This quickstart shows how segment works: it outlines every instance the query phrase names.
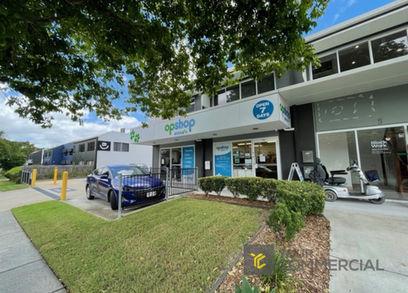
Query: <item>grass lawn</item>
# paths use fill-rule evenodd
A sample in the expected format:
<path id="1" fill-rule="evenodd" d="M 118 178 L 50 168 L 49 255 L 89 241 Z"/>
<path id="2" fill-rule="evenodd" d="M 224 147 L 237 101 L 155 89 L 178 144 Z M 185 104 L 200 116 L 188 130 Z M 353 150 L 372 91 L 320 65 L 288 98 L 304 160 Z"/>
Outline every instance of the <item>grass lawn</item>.
<path id="1" fill-rule="evenodd" d="M 26 188 L 28 187 L 28 185 L 24 184 L 17 184 L 11 181 L 0 181 L 0 191 L 7 191 Z"/>
<path id="2" fill-rule="evenodd" d="M 12 210 L 17 219 L 56 274 L 64 283 L 70 292 L 193 292 L 208 291 L 223 271 L 253 234 L 257 231 L 262 221 L 262 211 L 259 209 L 201 200 L 182 198 L 158 205 L 131 215 L 117 221 L 106 221 L 67 204 L 57 201 L 52 201 L 16 208 Z"/>

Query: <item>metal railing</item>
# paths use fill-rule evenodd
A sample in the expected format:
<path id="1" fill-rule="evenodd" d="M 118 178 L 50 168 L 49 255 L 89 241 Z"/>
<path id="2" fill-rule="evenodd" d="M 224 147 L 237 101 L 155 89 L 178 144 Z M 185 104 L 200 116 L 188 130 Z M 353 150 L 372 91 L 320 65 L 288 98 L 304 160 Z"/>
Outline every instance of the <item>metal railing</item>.
<path id="1" fill-rule="evenodd" d="M 30 185 L 31 183 L 31 176 L 32 170 L 22 170 L 21 177 L 21 183 Z"/>
<path id="2" fill-rule="evenodd" d="M 122 173 L 115 179 L 119 182 L 118 207 L 118 217 L 121 217 L 122 205 L 132 204 L 132 201 L 139 203 L 158 200 L 162 200 L 178 194 L 194 191 L 198 189 L 198 179 L 197 168 L 176 168 L 154 168 L 146 170 L 146 174 L 128 175 Z"/>

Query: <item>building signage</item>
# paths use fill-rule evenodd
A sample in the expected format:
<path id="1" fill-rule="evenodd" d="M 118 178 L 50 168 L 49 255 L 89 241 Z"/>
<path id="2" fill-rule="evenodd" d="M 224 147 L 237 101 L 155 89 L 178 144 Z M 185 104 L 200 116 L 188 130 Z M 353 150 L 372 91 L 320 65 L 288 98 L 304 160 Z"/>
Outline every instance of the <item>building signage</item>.
<path id="1" fill-rule="evenodd" d="M 280 110 L 282 114 L 282 116 L 284 120 L 285 121 L 290 124 L 291 119 L 290 112 L 284 105 L 280 104 Z"/>
<path id="2" fill-rule="evenodd" d="M 387 154 L 391 153 L 391 152 L 389 148 L 389 143 L 385 140 L 378 140 L 376 141 L 372 141 L 370 142 L 372 155 L 373 154 Z"/>
<path id="3" fill-rule="evenodd" d="M 268 100 L 261 100 L 254 105 L 253 110 L 253 115 L 256 119 L 263 120 L 268 118 L 272 115 L 274 108 L 272 102 Z"/>
<path id="4" fill-rule="evenodd" d="M 194 156 L 195 158 L 194 152 L 194 148 L 193 146 L 189 146 L 187 147 L 183 147 L 182 150 L 182 161 L 183 175 L 192 175 L 194 172 L 193 167 L 194 169 Z"/>
<path id="5" fill-rule="evenodd" d="M 111 142 L 109 141 L 98 141 L 98 151 L 110 151 L 111 147 Z"/>
<path id="6" fill-rule="evenodd" d="M 135 130 L 131 130 L 130 133 L 130 139 L 136 143 L 139 143 L 140 139 L 140 135 L 138 132 L 137 134 Z"/>
<path id="7" fill-rule="evenodd" d="M 178 135 L 182 135 L 190 133 L 195 125 L 195 119 L 188 119 L 184 120 L 180 119 L 178 121 L 174 123 L 170 123 L 165 125 L 164 130 L 166 132 L 170 135 L 174 135 L 174 136 Z"/>
<path id="8" fill-rule="evenodd" d="M 214 144 L 214 163 L 215 175 L 227 176 L 230 177 L 232 176 L 231 165 L 231 144 L 227 143 L 222 143 L 218 144 Z"/>

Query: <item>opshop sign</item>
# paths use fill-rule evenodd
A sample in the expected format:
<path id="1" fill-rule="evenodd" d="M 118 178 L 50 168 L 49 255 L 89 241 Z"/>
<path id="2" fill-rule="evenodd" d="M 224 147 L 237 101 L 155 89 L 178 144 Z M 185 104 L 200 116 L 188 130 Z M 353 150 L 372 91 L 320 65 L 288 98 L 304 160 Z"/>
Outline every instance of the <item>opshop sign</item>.
<path id="1" fill-rule="evenodd" d="M 190 133 L 195 124 L 195 119 L 190 119 L 182 120 L 180 119 L 174 123 L 170 123 L 165 125 L 164 130 L 170 135 L 182 135 Z"/>

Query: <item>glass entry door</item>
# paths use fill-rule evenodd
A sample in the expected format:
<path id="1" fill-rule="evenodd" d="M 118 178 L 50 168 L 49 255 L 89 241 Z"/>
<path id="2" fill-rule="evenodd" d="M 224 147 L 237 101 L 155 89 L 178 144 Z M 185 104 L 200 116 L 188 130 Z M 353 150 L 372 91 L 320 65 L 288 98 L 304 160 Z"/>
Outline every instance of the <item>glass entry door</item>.
<path id="1" fill-rule="evenodd" d="M 254 172 L 257 177 L 269 178 L 273 178 L 278 179 L 278 168 L 276 140 L 270 139 L 271 140 L 255 141 L 254 144 Z"/>

